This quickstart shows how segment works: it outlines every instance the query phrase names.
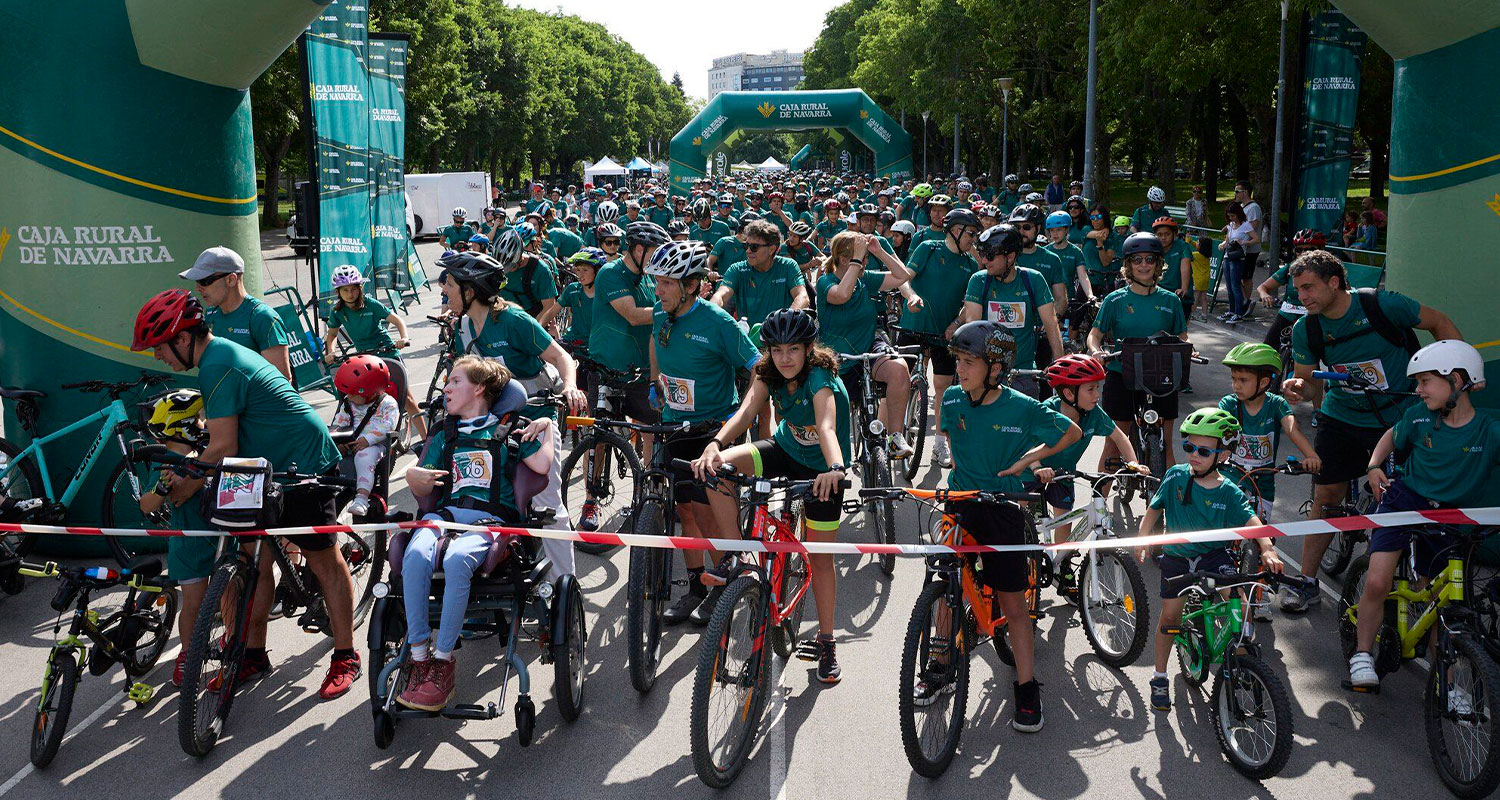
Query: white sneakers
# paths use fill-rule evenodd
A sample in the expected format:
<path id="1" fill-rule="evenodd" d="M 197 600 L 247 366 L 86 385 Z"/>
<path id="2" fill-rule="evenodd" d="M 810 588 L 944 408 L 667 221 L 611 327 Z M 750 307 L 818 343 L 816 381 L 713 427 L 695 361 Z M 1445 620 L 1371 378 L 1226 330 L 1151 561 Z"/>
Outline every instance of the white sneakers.
<path id="1" fill-rule="evenodd" d="M 890 438 L 891 456 L 898 459 L 910 457 L 915 451 L 901 432 L 893 432 Z"/>
<path id="2" fill-rule="evenodd" d="M 934 460 L 940 468 L 947 469 L 951 469 L 953 465 L 952 457 L 948 439 L 946 436 L 937 436 L 934 447 Z"/>
<path id="3" fill-rule="evenodd" d="M 1354 653 L 1349 662 L 1350 676 L 1350 682 L 1353 687 L 1368 688 L 1378 687 L 1380 683 L 1380 678 L 1374 667 L 1374 659 L 1371 653 L 1361 651 Z"/>

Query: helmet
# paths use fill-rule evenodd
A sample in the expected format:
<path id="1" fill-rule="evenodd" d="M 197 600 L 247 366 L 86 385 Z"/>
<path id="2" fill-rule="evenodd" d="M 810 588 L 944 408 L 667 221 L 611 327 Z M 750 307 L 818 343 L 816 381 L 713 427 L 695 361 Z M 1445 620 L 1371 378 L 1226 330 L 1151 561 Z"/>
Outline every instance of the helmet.
<path id="1" fill-rule="evenodd" d="M 159 293 L 148 300 L 139 311 L 135 323 L 132 350 L 143 351 L 170 341 L 177 334 L 204 324 L 204 312 L 200 301 L 185 289 L 171 289 Z"/>
<path id="2" fill-rule="evenodd" d="M 526 240 L 532 237 L 517 229 L 524 228 L 528 231 L 532 231 L 529 225 L 522 224 L 505 230 L 498 235 L 494 248 L 495 259 L 503 266 L 508 268 L 518 263 Z"/>
<path id="3" fill-rule="evenodd" d="M 733 205 L 734 199 L 732 195 L 726 192 L 727 193 L 720 193 L 717 197 L 716 202 L 720 205 Z"/>
<path id="4" fill-rule="evenodd" d="M 892 224 L 890 229 L 892 233 L 900 233 L 910 238 L 916 234 L 916 228 L 914 223 L 909 220 L 898 220 Z"/>
<path id="5" fill-rule="evenodd" d="M 1407 366 L 1406 373 L 1409 378 L 1423 372 L 1436 372 L 1441 375 L 1448 376 L 1456 369 L 1464 369 L 1472 385 L 1477 386 L 1484 383 L 1483 360 L 1477 349 L 1462 340 L 1450 339 L 1436 341 L 1422 348 L 1412 355 Z"/>
<path id="6" fill-rule="evenodd" d="M 355 356 L 340 366 L 334 377 L 335 388 L 342 394 L 358 397 L 367 402 L 388 391 L 391 385 L 389 369 L 384 360 L 377 356 L 366 354 Z"/>
<path id="7" fill-rule="evenodd" d="M 755 221 L 759 221 L 763 219 L 762 215 L 753 211 L 745 211 L 740 217 L 738 222 L 737 231 L 743 231 L 748 224 Z"/>
<path id="8" fill-rule="evenodd" d="M 574 253 L 568 260 L 568 264 L 586 264 L 597 270 L 601 268 L 607 263 L 608 257 L 599 247 L 585 246 Z"/>
<path id="9" fill-rule="evenodd" d="M 1003 182 L 1007 184 L 1012 183 L 1016 183 L 1020 180 L 1016 174 L 1008 174 L 1004 177 Z"/>
<path id="10" fill-rule="evenodd" d="M 1175 231 L 1179 226 L 1175 219 L 1168 215 L 1163 215 L 1152 222 L 1151 229 L 1153 232 L 1159 227 L 1169 227 Z"/>
<path id="11" fill-rule="evenodd" d="M 1033 191 L 1026 194 L 1023 201 L 1027 204 L 1038 204 L 1043 202 L 1044 198 L 1042 194 L 1038 192 Z"/>
<path id="12" fill-rule="evenodd" d="M 1018 253 L 1022 248 L 1022 238 L 1020 233 L 1012 224 L 1002 223 L 990 227 L 980 234 L 976 244 L 979 254 L 988 257 L 1010 253 Z"/>
<path id="13" fill-rule="evenodd" d="M 1155 203 L 1163 203 L 1167 200 L 1164 191 L 1159 187 L 1153 186 L 1148 189 L 1147 196 L 1148 202 Z"/>
<path id="14" fill-rule="evenodd" d="M 767 347 L 778 344 L 787 344 L 810 343 L 817 339 L 819 330 L 816 314 L 810 310 L 789 308 L 775 310 L 766 317 L 760 327 L 761 342 Z"/>
<path id="15" fill-rule="evenodd" d="M 690 241 L 669 242 L 658 248 L 645 268 L 643 272 L 654 277 L 663 277 L 681 280 L 707 274 L 708 249 L 703 242 Z"/>
<path id="16" fill-rule="evenodd" d="M 910 193 L 913 198 L 921 199 L 933 197 L 934 192 L 933 187 L 927 183 L 920 183 L 913 187 Z"/>
<path id="17" fill-rule="evenodd" d="M 697 219 L 706 218 L 712 216 L 712 205 L 705 196 L 694 201 L 691 207 L 691 216 Z"/>
<path id="18" fill-rule="evenodd" d="M 332 287 L 336 289 L 346 286 L 365 284 L 366 280 L 357 266 L 347 265 L 339 265 L 333 270 L 330 281 Z"/>
<path id="19" fill-rule="evenodd" d="M 1079 195 L 1072 195 L 1067 199 L 1063 205 L 1063 208 L 1066 209 L 1072 206 L 1076 205 L 1082 209 L 1087 211 L 1087 205 L 1083 197 Z"/>
<path id="20" fill-rule="evenodd" d="M 451 217 L 467 219 L 468 214 L 467 210 L 463 207 L 455 207 L 452 212 Z"/>
<path id="21" fill-rule="evenodd" d="M 965 353 L 982 359 L 991 364 L 998 363 L 1002 365 L 1002 373 L 1008 372 L 1014 362 L 1016 347 L 1014 337 L 997 322 L 980 320 L 966 323 L 956 330 L 949 344 L 950 351 L 957 353 Z"/>
<path id="22" fill-rule="evenodd" d="M 1281 357 L 1276 348 L 1266 344 L 1255 342 L 1245 342 L 1235 346 L 1224 356 L 1222 363 L 1226 366 L 1259 369 L 1268 369 L 1272 372 L 1279 372 L 1282 367 Z"/>
<path id="23" fill-rule="evenodd" d="M 150 414 L 146 424 L 147 432 L 155 439 L 193 445 L 199 444 L 204 436 L 204 428 L 198 417 L 204 408 L 200 391 L 188 389 L 178 389 L 161 395 L 151 402 Z"/>
<path id="24" fill-rule="evenodd" d="M 678 218 L 671 221 L 666 227 L 669 236 L 687 235 L 690 233 L 689 224 L 685 219 Z"/>
<path id="25" fill-rule="evenodd" d="M 799 238 L 806 239 L 813 235 L 813 228 L 807 222 L 799 220 L 790 225 L 788 230 L 789 234 L 798 236 Z"/>
<path id="26" fill-rule="evenodd" d="M 1121 215 L 1114 218 L 1112 227 L 1127 227 L 1131 225 L 1131 218 Z"/>
<path id="27" fill-rule="evenodd" d="M 896 221 L 896 217 L 895 213 L 887 209 L 878 212 L 878 220 L 886 225 L 890 225 Z"/>
<path id="28" fill-rule="evenodd" d="M 841 209 L 842 205 L 838 199 L 831 198 L 823 202 L 822 207 L 826 210 L 832 210 Z"/>
<path id="29" fill-rule="evenodd" d="M 528 245 L 538 236 L 538 228 L 529 221 L 508 229 L 515 231 L 519 237 L 523 247 Z"/>
<path id="30" fill-rule="evenodd" d="M 1011 212 L 1007 221 L 1013 224 L 1027 223 L 1037 226 L 1042 226 L 1045 218 L 1043 212 L 1035 206 L 1028 203 L 1016 206 Z"/>
<path id="31" fill-rule="evenodd" d="M 945 230 L 950 229 L 956 226 L 964 226 L 979 227 L 979 220 L 972 210 L 966 209 L 951 209 L 944 215 L 942 223 Z"/>
<path id="32" fill-rule="evenodd" d="M 1053 387 L 1076 386 L 1101 381 L 1106 378 L 1106 371 L 1102 363 L 1093 356 L 1085 354 L 1069 354 L 1058 359 L 1045 369 L 1046 382 Z"/>
<path id="33" fill-rule="evenodd" d="M 1216 438 L 1228 444 L 1238 438 L 1241 426 L 1235 415 L 1226 410 L 1215 407 L 1199 408 L 1189 414 L 1180 426 L 1180 432 L 1185 435 L 1200 435 Z"/>
<path id="34" fill-rule="evenodd" d="M 642 245 L 648 247 L 663 245 L 671 241 L 670 237 L 661 226 L 649 221 L 637 221 L 629 224 L 625 233 L 625 241 L 628 246 Z"/>
<path id="35" fill-rule="evenodd" d="M 535 208 L 532 213 L 544 217 L 549 214 L 554 213 L 555 209 L 550 201 L 544 201 Z"/>
<path id="36" fill-rule="evenodd" d="M 1152 233 L 1144 232 L 1137 232 L 1127 237 L 1122 247 L 1122 259 L 1128 259 L 1133 255 L 1139 253 L 1147 253 L 1155 255 L 1159 259 L 1164 257 L 1164 248 L 1159 238 Z"/>
<path id="37" fill-rule="evenodd" d="M 956 187 L 960 191 L 972 191 L 972 185 L 969 181 L 965 180 L 961 180 Z"/>
<path id="38" fill-rule="evenodd" d="M 450 280 L 459 285 L 468 284 L 481 299 L 490 299 L 497 295 L 506 282 L 505 270 L 496 259 L 486 254 L 474 252 L 457 252 L 438 258 L 436 265 L 448 273 Z"/>
<path id="39" fill-rule="evenodd" d="M 568 213 L 564 219 L 565 224 L 572 225 L 577 225 L 580 221 L 579 216 L 575 213 Z"/>
<path id="40" fill-rule="evenodd" d="M 619 226 L 611 222 L 606 222 L 596 227 L 594 232 L 596 241 L 608 238 L 624 238 L 624 231 Z"/>
<path id="41" fill-rule="evenodd" d="M 1293 236 L 1293 243 L 1294 247 L 1308 247 L 1320 249 L 1326 246 L 1326 237 L 1323 232 L 1311 229 L 1301 229 Z"/>
<path id="42" fill-rule="evenodd" d="M 1029 183 L 1022 183 L 1018 188 L 1018 193 L 1024 197 L 1034 192 L 1033 186 Z"/>
<path id="43" fill-rule="evenodd" d="M 880 212 L 874 204 L 866 203 L 859 206 L 854 215 L 857 218 L 868 216 L 873 216 L 878 217 Z"/>
<path id="44" fill-rule="evenodd" d="M 619 218 L 620 212 L 619 206 L 615 203 L 611 201 L 604 201 L 599 203 L 594 212 L 595 219 L 600 223 L 604 223 L 611 222 Z"/>
<path id="45" fill-rule="evenodd" d="M 1072 219 L 1070 215 L 1062 211 L 1059 211 L 1048 214 L 1045 220 L 1045 228 L 1049 229 L 1056 228 L 1070 227 L 1072 224 Z"/>
<path id="46" fill-rule="evenodd" d="M 938 205 L 946 207 L 950 207 L 954 204 L 952 198 L 946 194 L 936 194 L 928 199 L 929 205 Z"/>
<path id="47" fill-rule="evenodd" d="M 479 244 L 483 246 L 483 248 L 488 249 L 490 242 L 489 237 L 482 234 L 475 234 L 469 238 L 468 242 L 471 244 Z"/>

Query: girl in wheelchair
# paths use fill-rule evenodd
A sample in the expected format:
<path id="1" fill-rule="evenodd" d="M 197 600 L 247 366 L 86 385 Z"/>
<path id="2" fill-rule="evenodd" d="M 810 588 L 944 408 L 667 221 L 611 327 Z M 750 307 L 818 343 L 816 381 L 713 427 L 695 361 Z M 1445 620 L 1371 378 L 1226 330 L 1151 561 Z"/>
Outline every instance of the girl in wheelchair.
<path id="1" fill-rule="evenodd" d="M 412 493 L 420 499 L 441 492 L 439 510 L 424 517 L 474 525 L 497 518 L 502 525 L 521 522 L 512 480 L 518 461 L 546 475 L 555 456 L 552 420 L 544 418 L 531 423 L 522 431 L 519 451 L 513 452 L 500 439 L 507 429 L 489 410 L 512 375 L 499 362 L 468 355 L 454 361 L 443 393 L 448 417 L 458 421 L 453 441 L 447 441 L 453 425 L 436 432 L 421 463 L 408 469 L 407 480 Z M 423 711 L 437 711 L 446 707 L 455 689 L 454 653 L 464 619 L 472 576 L 484 561 L 493 537 L 489 533 L 450 531 L 424 526 L 413 531 L 402 562 L 404 602 L 413 662 L 406 690 L 396 699 L 402 706 Z M 440 568 L 444 577 L 442 608 L 436 639 L 425 623 L 433 573 Z M 437 564 L 439 544 L 447 537 L 447 547 Z"/>
<path id="2" fill-rule="evenodd" d="M 330 427 L 340 442 L 338 446 L 344 456 L 353 458 L 357 488 L 356 495 L 345 510 L 347 514 L 362 517 L 367 514 L 379 466 L 390 445 L 390 439 L 400 422 L 400 409 L 393 395 L 394 386 L 385 360 L 373 355 L 358 355 L 345 362 L 335 374 L 335 387 L 345 399 L 339 405 Z M 349 433 L 349 440 L 345 442 L 339 433 Z"/>

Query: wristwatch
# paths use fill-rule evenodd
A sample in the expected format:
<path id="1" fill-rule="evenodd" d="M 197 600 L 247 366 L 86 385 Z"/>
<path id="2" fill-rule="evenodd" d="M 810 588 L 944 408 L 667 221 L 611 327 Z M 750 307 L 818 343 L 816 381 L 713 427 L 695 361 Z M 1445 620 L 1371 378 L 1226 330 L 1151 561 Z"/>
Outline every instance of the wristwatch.
<path id="1" fill-rule="evenodd" d="M 829 466 L 828 471 L 832 472 L 833 471 L 846 472 L 847 466 L 843 464 L 834 464 Z"/>

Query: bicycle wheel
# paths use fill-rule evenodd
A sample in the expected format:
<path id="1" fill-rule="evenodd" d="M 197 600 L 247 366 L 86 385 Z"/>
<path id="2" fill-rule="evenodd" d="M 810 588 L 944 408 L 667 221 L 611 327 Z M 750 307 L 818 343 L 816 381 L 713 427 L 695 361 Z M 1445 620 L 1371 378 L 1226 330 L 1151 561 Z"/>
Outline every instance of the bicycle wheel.
<path id="1" fill-rule="evenodd" d="M 1320 562 L 1320 566 L 1323 572 L 1331 577 L 1339 575 L 1348 567 L 1352 557 L 1354 546 L 1354 542 L 1342 532 L 1334 533 L 1332 539 Z"/>
<path id="2" fill-rule="evenodd" d="M 185 753 L 197 757 L 206 756 L 216 744 L 232 707 L 235 685 L 245 650 L 244 638 L 253 591 L 249 568 L 239 553 L 232 553 L 220 561 L 211 575 L 186 653 L 179 703 L 178 726 L 179 742 Z"/>
<path id="3" fill-rule="evenodd" d="M 649 692 L 654 685 L 659 665 L 664 611 L 669 596 L 672 552 L 657 548 L 631 547 L 629 557 L 627 592 L 627 613 L 628 667 L 632 685 L 640 693 Z M 668 534 L 665 509 L 659 500 L 647 499 L 641 503 L 635 516 L 635 534 L 659 536 Z"/>
<path id="4" fill-rule="evenodd" d="M 791 658 L 797 646 L 807 598 L 806 594 L 781 622 L 771 628 L 770 637 L 774 652 L 785 661 Z M 801 554 L 788 552 L 778 556 L 784 559 L 778 595 L 780 599 L 779 604 L 784 610 L 794 596 L 809 580 L 808 564 Z"/>
<path id="5" fill-rule="evenodd" d="M 1202 685 L 1209 676 L 1211 665 L 1208 661 L 1207 640 L 1199 622 L 1184 621 L 1181 625 L 1182 633 L 1174 639 L 1174 645 L 1181 675 L 1192 686 L 1197 687 Z M 1203 608 L 1201 600 L 1195 597 L 1186 601 L 1182 612 L 1184 617 Z"/>
<path id="6" fill-rule="evenodd" d="M 104 527 L 142 530 L 168 528 L 171 520 L 170 501 L 165 501 L 157 512 L 148 514 L 141 510 L 140 501 L 144 492 L 149 491 L 152 470 L 149 465 L 122 461 L 111 471 L 102 500 L 101 519 Z M 141 551 L 141 545 L 148 541 L 143 537 L 126 537 L 104 536 L 114 558 L 123 565 Z M 196 502 L 195 497 L 188 502 Z"/>
<path id="7" fill-rule="evenodd" d="M 913 451 L 907 458 L 903 468 L 903 474 L 908 482 L 913 481 L 923 462 L 927 432 L 927 420 L 929 399 L 927 395 L 927 382 L 925 376 L 914 376 L 911 382 L 911 388 L 904 419 L 904 430 L 906 439 Z"/>
<path id="8" fill-rule="evenodd" d="M 386 566 L 388 531 L 381 530 L 338 534 L 338 542 L 340 551 L 348 566 L 352 581 L 354 602 L 352 627 L 356 629 L 364 622 L 374 602 L 374 588 L 381 581 Z"/>
<path id="9" fill-rule="evenodd" d="M 128 602 L 122 619 L 118 644 L 124 658 L 122 662 L 127 674 L 134 678 L 143 676 L 152 669 L 164 651 L 172 635 L 178 611 L 179 598 L 177 592 L 169 588 L 157 593 L 135 592 Z"/>
<path id="10" fill-rule="evenodd" d="M 875 526 L 872 532 L 876 543 L 881 544 L 894 545 L 896 541 L 894 500 L 883 499 L 874 502 L 874 513 L 867 518 L 872 520 Z M 871 453 L 872 471 L 875 476 L 876 483 L 865 485 L 890 486 L 893 482 L 888 450 L 882 445 L 872 448 Z M 879 558 L 880 569 L 888 578 L 894 575 L 896 556 L 892 554 L 881 554 Z"/>
<path id="11" fill-rule="evenodd" d="M 1467 633 L 1456 633 L 1441 647 L 1428 675 L 1424 695 L 1424 718 L 1430 753 L 1441 779 L 1456 796 L 1467 798 L 1487 796 L 1500 786 L 1500 738 L 1497 734 L 1497 722 L 1500 718 L 1500 671 L 1480 643 Z"/>
<path id="12" fill-rule="evenodd" d="M 598 432 L 585 437 L 564 461 L 561 468 L 563 505 L 573 513 L 575 524 L 587 499 L 592 498 L 595 505 L 595 530 L 602 532 L 632 532 L 631 513 L 636 477 L 641 470 L 640 459 L 628 442 L 608 432 Z M 579 542 L 574 546 L 582 552 L 598 555 L 608 552 L 613 545 Z M 594 476 L 591 480 L 588 475 L 592 464 Z"/>
<path id="13" fill-rule="evenodd" d="M 1078 580 L 1078 594 L 1081 619 L 1086 637 L 1096 653 L 1106 664 L 1118 668 L 1134 663 L 1142 651 L 1148 639 L 1149 621 L 1148 596 L 1139 566 L 1129 553 L 1121 549 L 1097 550 L 1083 558 Z"/>
<path id="14" fill-rule="evenodd" d="M 1143 460 L 1155 477 L 1160 478 L 1165 475 L 1165 458 L 1163 436 L 1160 426 L 1151 426 L 1144 430 L 1137 428 L 1141 443 L 1138 453 L 1142 454 Z"/>
<path id="15" fill-rule="evenodd" d="M 1210 714 L 1222 751 L 1235 769 L 1250 778 L 1259 780 L 1276 775 L 1288 760 L 1293 742 L 1293 717 L 1288 691 L 1269 666 L 1252 656 L 1233 656 L 1221 671 L 1214 685 Z"/>
<path id="16" fill-rule="evenodd" d="M 45 496 L 40 474 L 34 459 L 29 457 L 15 462 L 11 468 L 12 461 L 22 452 L 22 448 L 4 438 L 0 438 L 0 471 L 4 471 L 7 467 L 11 467 L 0 479 L 0 494 L 14 500 L 21 500 L 41 498 Z M 17 534 L 9 537 L 14 544 L 16 553 L 23 556 L 28 555 L 34 548 L 38 538 L 38 534 Z"/>
<path id="17" fill-rule="evenodd" d="M 757 733 L 769 689 L 770 663 L 763 643 L 767 606 L 762 584 L 753 576 L 740 576 L 726 588 L 710 620 L 701 644 L 693 689 L 691 712 L 691 750 L 696 771 L 703 783 L 718 790 L 729 786 L 744 767 Z"/>
<path id="18" fill-rule="evenodd" d="M 956 753 L 965 721 L 969 675 L 969 651 L 972 643 L 967 637 L 967 626 L 958 624 L 963 608 L 954 606 L 945 581 L 938 580 L 927 584 L 919 596 L 909 622 L 902 653 L 898 691 L 898 710 L 904 751 L 914 771 L 928 778 L 937 778 L 946 771 Z M 915 694 L 920 683 L 943 686 L 918 706 Z"/>
<path id="19" fill-rule="evenodd" d="M 33 724 L 30 751 L 31 764 L 39 768 L 47 766 L 54 758 L 63 738 L 72 708 L 73 699 L 82 669 L 76 649 L 58 647 L 49 656 Z"/>

